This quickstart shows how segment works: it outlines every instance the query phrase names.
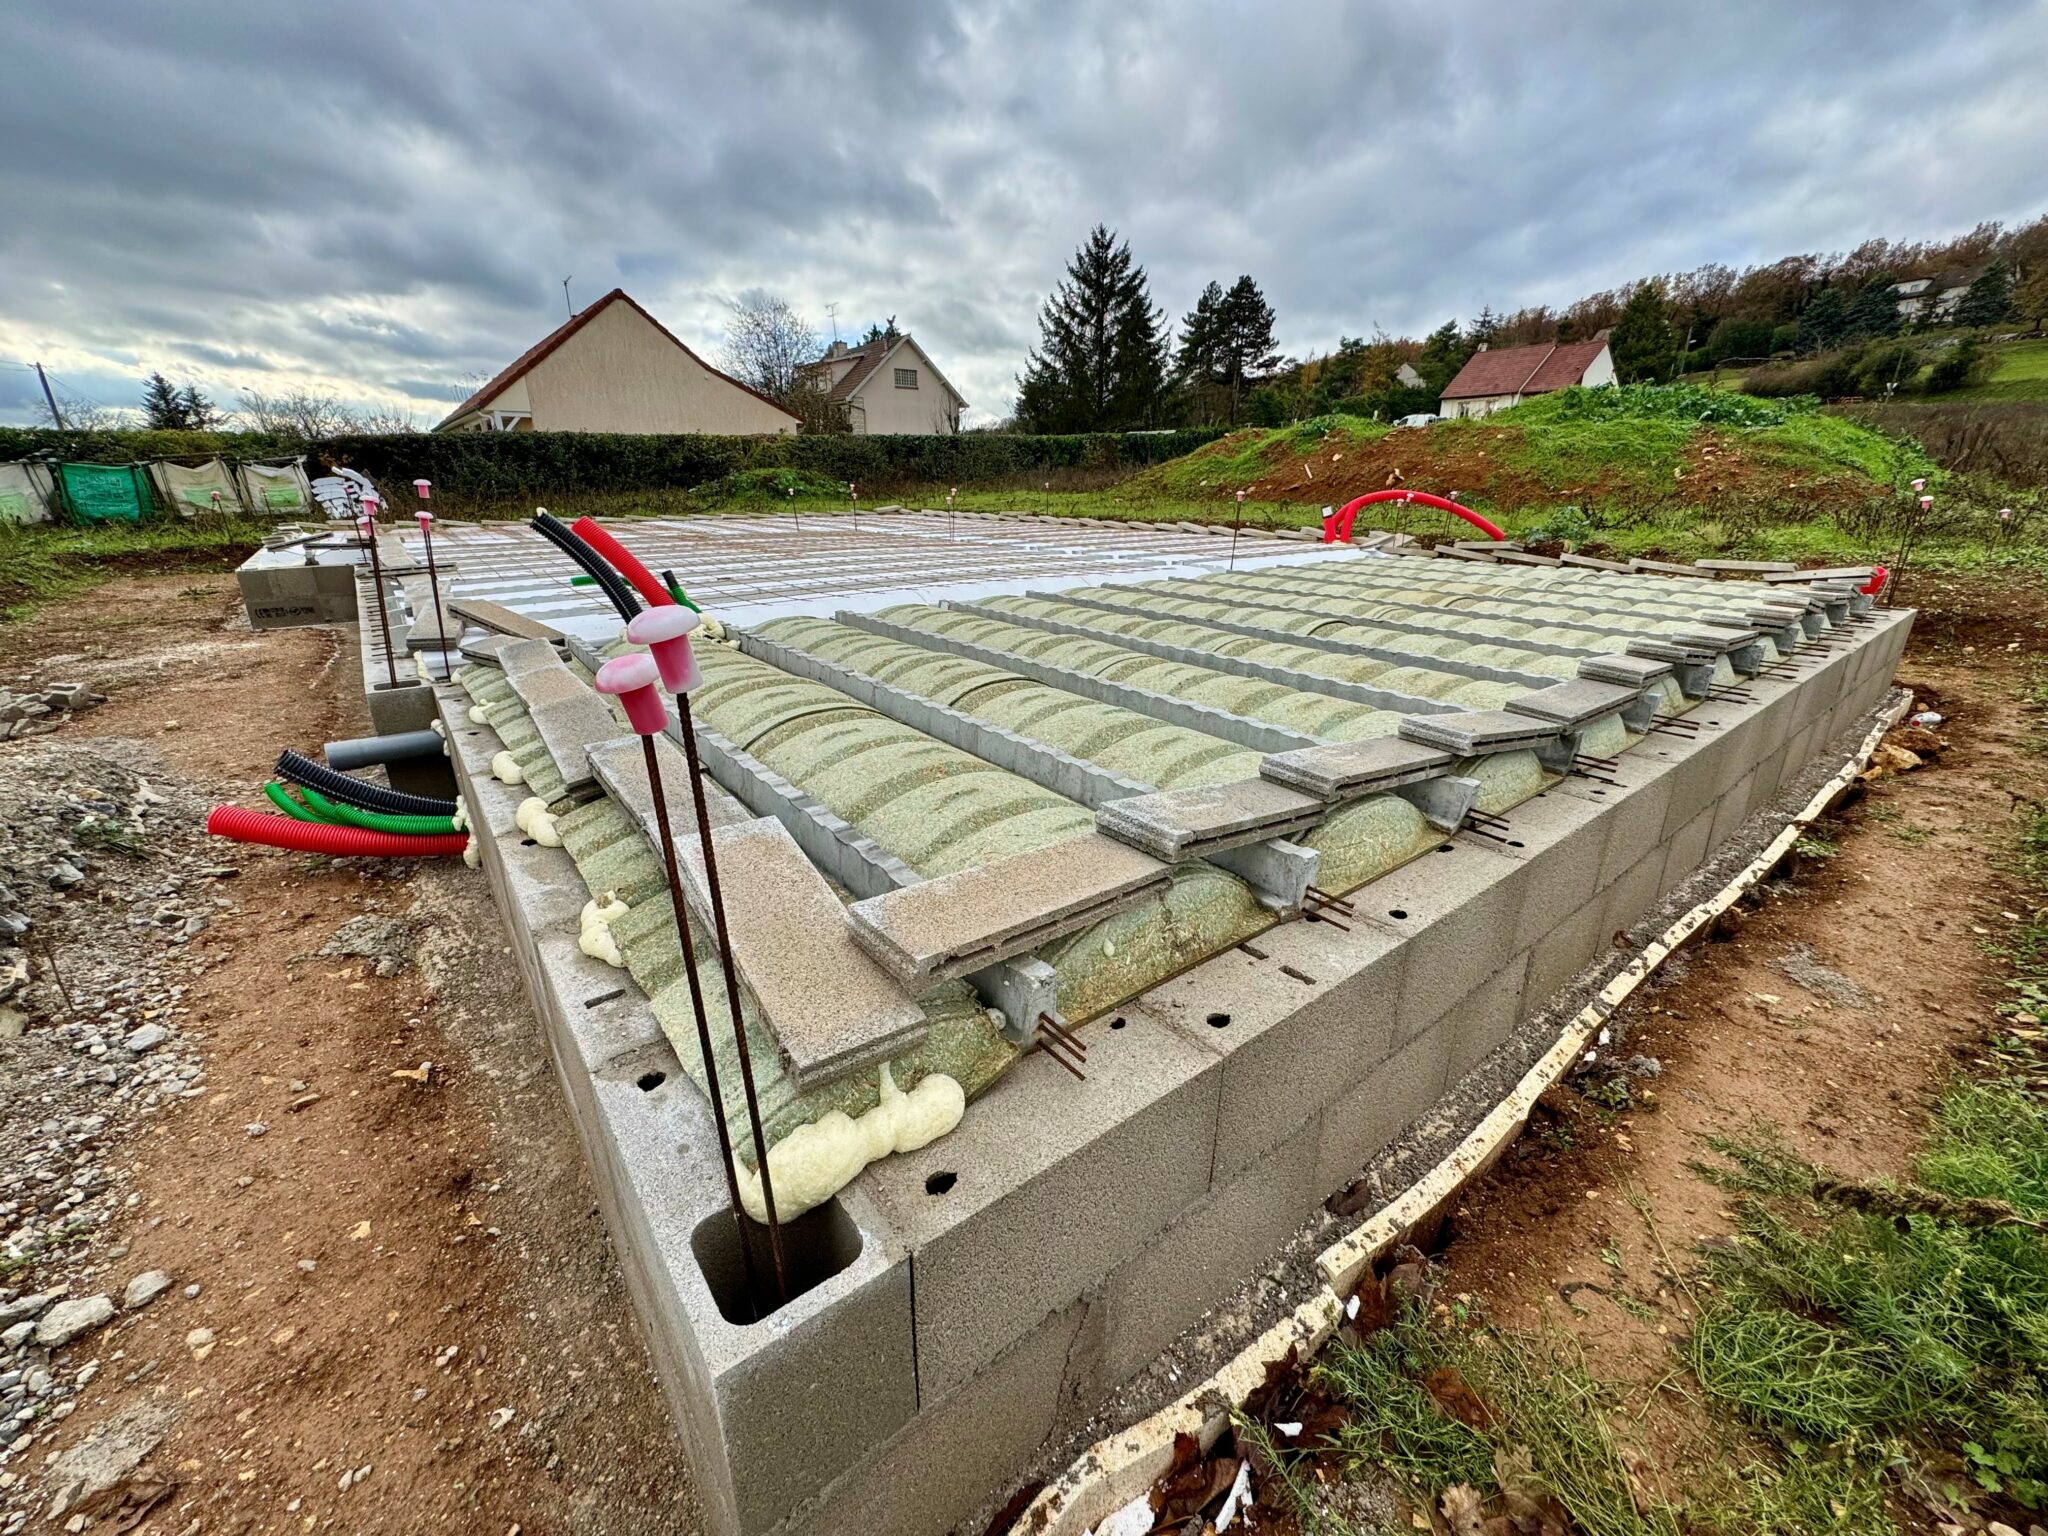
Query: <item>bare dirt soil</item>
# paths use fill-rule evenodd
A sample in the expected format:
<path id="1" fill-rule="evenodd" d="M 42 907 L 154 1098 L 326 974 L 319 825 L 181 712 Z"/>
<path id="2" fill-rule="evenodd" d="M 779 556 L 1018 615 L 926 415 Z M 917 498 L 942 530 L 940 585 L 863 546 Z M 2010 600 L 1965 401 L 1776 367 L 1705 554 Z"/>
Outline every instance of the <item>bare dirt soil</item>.
<path id="1" fill-rule="evenodd" d="M 43 1522 L 79 1459 L 62 1457 L 106 1427 L 156 1447 L 142 1469 L 46 1527 L 159 1532 L 687 1532 L 701 1527 L 689 1473 L 669 1428 L 538 1029 L 493 944 L 500 927 L 483 883 L 453 862 L 332 861 L 203 840 L 187 812 L 159 831 L 162 860 L 201 858 L 224 869 L 206 928 L 179 947 L 181 995 L 157 1015 L 205 1064 L 196 1086 L 98 1147 L 92 1177 L 112 1190 L 114 1215 L 89 1235 L 0 1270 L 0 1298 L 109 1295 L 118 1306 L 132 1276 L 159 1269 L 171 1278 L 161 1297 L 28 1362 L 54 1379 L 0 1474 L 0 1530 Z M 89 681 L 110 699 L 53 735 L 0 744 L 0 772 L 53 742 L 160 754 L 164 774 L 191 799 L 254 803 L 278 750 L 365 731 L 345 638 L 335 630 L 247 631 L 230 577 L 126 577 L 0 633 L 0 677 Z M 39 1089 L 80 1077 L 31 1052 L 63 1006 L 39 966 L 26 1036 L 0 1046 L 0 1101 L 25 1116 Z M 60 967 L 86 963 L 94 904 L 70 901 L 38 919 Z M 147 856 L 96 858 L 86 888 L 117 914 L 123 884 L 164 865 Z M 118 1030 L 106 1054 L 79 1060 L 125 1063 Z"/>

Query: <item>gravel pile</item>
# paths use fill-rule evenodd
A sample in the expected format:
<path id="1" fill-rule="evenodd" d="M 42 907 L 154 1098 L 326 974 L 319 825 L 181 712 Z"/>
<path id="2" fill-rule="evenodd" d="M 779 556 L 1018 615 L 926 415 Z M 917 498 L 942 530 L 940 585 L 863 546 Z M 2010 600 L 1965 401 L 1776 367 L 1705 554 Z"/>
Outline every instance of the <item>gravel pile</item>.
<path id="1" fill-rule="evenodd" d="M 93 1340 L 117 1318 L 151 1304 L 173 1281 L 166 1274 L 131 1275 L 120 1265 L 126 1247 L 102 1241 L 102 1232 L 122 1204 L 136 1204 L 111 1160 L 123 1134 L 167 1106 L 205 1091 L 198 1037 L 183 1029 L 186 991 L 207 962 L 189 945 L 231 901 L 231 868 L 203 834 L 206 801 L 143 746 L 126 740 L 19 741 L 0 754 L 0 1466 L 21 1455 L 72 1408 L 71 1398 L 96 1368 Z M 0 1504 L 0 1535 L 20 1529 L 30 1512 Z M 18 1489 L 17 1481 L 0 1471 L 0 1489 Z"/>

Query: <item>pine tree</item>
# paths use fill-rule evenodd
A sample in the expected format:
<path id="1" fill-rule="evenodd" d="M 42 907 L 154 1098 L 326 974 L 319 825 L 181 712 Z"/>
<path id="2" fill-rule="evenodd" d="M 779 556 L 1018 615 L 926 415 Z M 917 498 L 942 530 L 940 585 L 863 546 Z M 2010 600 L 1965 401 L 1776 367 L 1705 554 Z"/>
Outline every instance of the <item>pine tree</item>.
<path id="1" fill-rule="evenodd" d="M 180 390 L 159 372 L 152 372 L 146 383 L 142 404 L 145 427 L 155 430 L 184 430 L 187 424 L 185 403 Z"/>
<path id="2" fill-rule="evenodd" d="M 1040 310 L 1041 339 L 1019 381 L 1018 420 L 1024 430 L 1043 433 L 1128 430 L 1157 424 L 1163 403 L 1168 356 L 1163 312 L 1152 308 L 1145 270 L 1134 262 L 1128 245 L 1099 224 L 1067 265 L 1067 277 Z"/>
<path id="3" fill-rule="evenodd" d="M 1798 347 L 1800 351 L 1811 354 L 1831 349 L 1839 345 L 1848 333 L 1850 318 L 1848 304 L 1839 288 L 1829 287 L 1821 290 L 1805 308 L 1798 320 Z"/>
<path id="4" fill-rule="evenodd" d="M 1218 353 L 1225 295 L 1220 283 L 1211 280 L 1181 323 L 1180 336 L 1174 367 L 1176 377 L 1182 384 L 1192 386 L 1215 382 L 1221 377 Z"/>
<path id="5" fill-rule="evenodd" d="M 1469 359 L 1474 349 L 1467 347 L 1460 334 L 1457 320 L 1451 319 L 1425 337 L 1416 365 L 1427 386 L 1438 396 Z"/>
<path id="6" fill-rule="evenodd" d="M 1994 260 L 1970 285 L 1957 307 L 1955 324 L 1971 327 L 2002 324 L 2010 320 L 2013 314 L 2010 272 L 2003 260 Z"/>
<path id="7" fill-rule="evenodd" d="M 1668 377 L 1674 364 L 1677 345 L 1664 295 L 1658 283 L 1647 281 L 1639 283 L 1619 315 L 1609 341 L 1618 380 L 1622 383 L 1657 382 Z"/>
<path id="8" fill-rule="evenodd" d="M 1275 315 L 1252 277 L 1242 274 L 1224 297 L 1218 313 L 1221 322 L 1223 377 L 1231 392 L 1233 424 L 1236 418 L 1236 407 L 1250 378 L 1271 368 L 1278 358 L 1273 339 Z"/>
<path id="9" fill-rule="evenodd" d="M 1866 282 L 1848 308 L 1846 335 L 1853 339 L 1890 337 L 1898 332 L 1902 321 L 1892 289 L 1896 280 L 1890 271 L 1883 271 L 1874 275 Z"/>
<path id="10" fill-rule="evenodd" d="M 196 431 L 211 430 L 223 424 L 224 418 L 210 398 L 206 396 L 193 384 L 188 384 L 179 392 L 178 401 L 186 429 Z"/>

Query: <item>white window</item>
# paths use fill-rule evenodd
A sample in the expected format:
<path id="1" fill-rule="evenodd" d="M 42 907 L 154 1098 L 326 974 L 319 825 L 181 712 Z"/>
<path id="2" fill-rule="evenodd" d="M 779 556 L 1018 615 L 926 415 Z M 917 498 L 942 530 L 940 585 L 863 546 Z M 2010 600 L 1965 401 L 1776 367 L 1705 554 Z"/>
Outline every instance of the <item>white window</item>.
<path id="1" fill-rule="evenodd" d="M 899 389 L 907 389 L 914 390 L 918 388 L 917 371 L 913 368 L 906 368 L 898 367 L 893 370 L 894 380 L 894 386 Z"/>

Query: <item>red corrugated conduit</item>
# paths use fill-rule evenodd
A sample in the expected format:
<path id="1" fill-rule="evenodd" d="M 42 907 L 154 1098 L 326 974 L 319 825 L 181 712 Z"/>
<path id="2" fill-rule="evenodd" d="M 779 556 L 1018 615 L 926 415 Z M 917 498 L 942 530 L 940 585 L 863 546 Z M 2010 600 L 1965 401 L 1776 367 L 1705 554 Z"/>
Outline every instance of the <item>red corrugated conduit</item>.
<path id="1" fill-rule="evenodd" d="M 1478 528 L 1494 540 L 1506 539 L 1503 530 L 1472 511 L 1450 500 L 1425 492 L 1397 489 L 1384 489 L 1363 495 L 1349 502 L 1325 521 L 1323 543 L 1350 542 L 1357 512 L 1365 506 L 1390 501 L 1417 503 L 1450 512 Z"/>
<path id="2" fill-rule="evenodd" d="M 468 842 L 466 834 L 430 835 L 404 835 L 373 831 L 358 827 L 300 822 L 287 817 L 257 813 L 237 806 L 218 806 L 209 813 L 206 830 L 209 834 L 291 850 L 341 856 L 461 856 Z"/>
<path id="3" fill-rule="evenodd" d="M 605 559 L 630 582 L 648 604 L 657 607 L 675 604 L 675 598 L 649 570 L 616 539 L 589 517 L 582 517 L 571 525 L 571 531 Z"/>

